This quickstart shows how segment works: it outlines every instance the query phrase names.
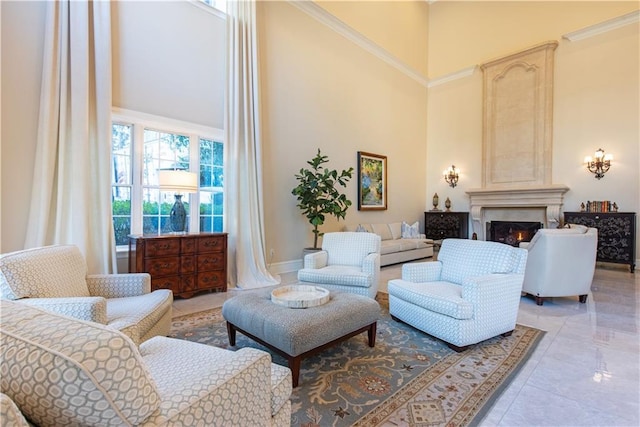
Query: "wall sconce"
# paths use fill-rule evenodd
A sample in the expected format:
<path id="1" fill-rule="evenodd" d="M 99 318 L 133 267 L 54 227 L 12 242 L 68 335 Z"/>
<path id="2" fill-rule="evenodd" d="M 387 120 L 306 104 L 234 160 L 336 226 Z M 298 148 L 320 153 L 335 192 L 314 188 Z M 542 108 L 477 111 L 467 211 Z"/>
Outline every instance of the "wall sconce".
<path id="1" fill-rule="evenodd" d="M 459 177 L 459 172 L 453 164 L 452 166 L 447 169 L 443 171 L 444 178 L 447 183 L 453 188 L 457 185 Z"/>
<path id="2" fill-rule="evenodd" d="M 595 152 L 594 159 L 590 156 L 585 157 L 585 163 L 589 171 L 595 174 L 595 178 L 600 179 L 605 176 L 604 175 L 610 168 L 613 157 L 610 153 L 605 155 L 604 150 L 600 148 Z"/>

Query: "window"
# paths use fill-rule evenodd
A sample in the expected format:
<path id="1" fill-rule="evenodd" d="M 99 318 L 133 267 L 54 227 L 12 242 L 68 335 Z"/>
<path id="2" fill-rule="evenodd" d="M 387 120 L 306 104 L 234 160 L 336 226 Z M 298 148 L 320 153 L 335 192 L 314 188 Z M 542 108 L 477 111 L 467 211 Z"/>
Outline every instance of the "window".
<path id="1" fill-rule="evenodd" d="M 187 230 L 197 230 L 211 232 L 223 231 L 223 208 L 224 156 L 221 130 L 139 113 L 117 111 L 112 126 L 112 209 L 114 230 L 118 246 L 127 245 L 129 234 L 161 235 L 171 233 L 169 214 L 175 200 L 173 192 L 161 190 L 158 185 L 158 170 L 169 168 L 183 169 L 199 173 L 199 188 L 197 193 L 183 196 L 183 201 L 187 215 Z"/>

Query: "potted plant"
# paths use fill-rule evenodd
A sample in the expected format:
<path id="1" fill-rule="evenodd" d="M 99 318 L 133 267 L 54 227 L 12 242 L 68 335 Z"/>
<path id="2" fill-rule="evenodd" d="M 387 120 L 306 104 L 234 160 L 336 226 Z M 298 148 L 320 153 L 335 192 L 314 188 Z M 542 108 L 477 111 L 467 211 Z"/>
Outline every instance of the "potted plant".
<path id="1" fill-rule="evenodd" d="M 317 154 L 312 160 L 307 162 L 312 168 L 301 168 L 299 173 L 294 176 L 299 183 L 291 192 L 297 197 L 297 205 L 313 227 L 314 240 L 313 249 L 318 250 L 318 237 L 322 235 L 318 227 L 324 224 L 326 215 L 331 215 L 339 219 L 344 219 L 348 208 L 352 203 L 345 195 L 340 193 L 336 187 L 338 185 L 345 187 L 347 182 L 352 178 L 354 167 L 339 172 L 322 166 L 329 161 L 327 156 L 322 155 L 319 148 Z"/>

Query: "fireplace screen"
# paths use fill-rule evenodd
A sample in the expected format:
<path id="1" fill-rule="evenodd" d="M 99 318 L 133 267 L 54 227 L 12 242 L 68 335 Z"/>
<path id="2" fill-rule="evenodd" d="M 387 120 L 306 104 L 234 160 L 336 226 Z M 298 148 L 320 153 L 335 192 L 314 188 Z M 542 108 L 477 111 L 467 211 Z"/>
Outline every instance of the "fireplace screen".
<path id="1" fill-rule="evenodd" d="M 491 221 L 486 223 L 488 240 L 508 244 L 517 247 L 520 242 L 527 242 L 531 240 L 538 229 L 542 228 L 543 224 L 539 222 L 526 222 L 504 221 Z"/>

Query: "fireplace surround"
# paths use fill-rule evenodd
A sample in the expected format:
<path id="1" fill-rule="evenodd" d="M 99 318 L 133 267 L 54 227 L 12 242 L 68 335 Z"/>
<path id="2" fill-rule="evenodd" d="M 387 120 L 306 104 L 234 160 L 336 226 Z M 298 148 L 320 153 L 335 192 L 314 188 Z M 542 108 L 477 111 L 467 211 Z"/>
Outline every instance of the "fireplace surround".
<path id="1" fill-rule="evenodd" d="M 564 194 L 570 189 L 564 185 L 546 185 L 517 188 L 493 188 L 471 189 L 466 192 L 470 198 L 470 213 L 473 230 L 479 240 L 489 240 L 486 234 L 486 222 L 491 218 L 494 211 L 504 211 L 508 217 L 502 219 L 512 221 L 538 221 L 543 223 L 543 228 L 557 228 L 560 224 L 560 216 Z M 540 215 L 539 220 L 535 215 Z"/>

